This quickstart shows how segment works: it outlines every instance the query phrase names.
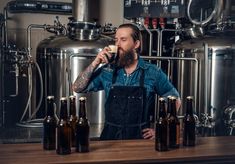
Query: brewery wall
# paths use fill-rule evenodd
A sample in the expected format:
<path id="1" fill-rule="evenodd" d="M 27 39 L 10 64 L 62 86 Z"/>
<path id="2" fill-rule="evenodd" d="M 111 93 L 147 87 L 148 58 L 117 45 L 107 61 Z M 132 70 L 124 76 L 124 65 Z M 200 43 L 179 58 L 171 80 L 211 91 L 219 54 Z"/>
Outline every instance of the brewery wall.
<path id="1" fill-rule="evenodd" d="M 27 36 L 26 33 L 27 28 L 30 24 L 34 24 L 45 25 L 43 24 L 53 25 L 54 21 L 56 18 L 56 16 L 59 16 L 59 20 L 61 24 L 66 25 L 68 22 L 68 17 L 70 17 L 73 15 L 69 14 L 52 14 L 32 13 L 9 13 L 9 17 L 11 18 L 8 23 L 9 23 L 8 28 L 10 43 L 11 41 L 14 43 L 19 47 L 26 47 Z M 97 0 L 92 6 L 91 4 L 91 9 L 94 16 L 98 21 L 99 24 L 103 25 L 106 23 L 111 23 L 114 25 L 112 26 L 117 26 L 123 22 L 123 5 L 122 0 Z M 47 31 L 40 29 L 33 29 L 32 32 L 32 48 L 33 56 L 35 56 L 36 51 L 36 47 L 39 42 L 45 38 L 53 34 L 47 32 Z M 12 0 L 7 0 L 3 1 L 4 0 L 0 1 L 0 11 L 2 14 L 5 6 L 6 8 L 7 3 L 11 1 Z M 61 2 L 72 3 L 72 0 L 50 0 L 53 2 Z M 45 1 L 47 0 L 43 0 L 41 1 Z"/>
<path id="2" fill-rule="evenodd" d="M 82 70 L 91 62 L 91 58 L 84 58 L 84 55 L 94 55 L 112 39 L 116 27 L 124 22 L 132 22 L 138 26 L 142 34 L 142 49 L 141 56 L 152 63 L 157 64 L 166 72 L 169 78 L 180 93 L 183 103 L 178 115 L 182 116 L 185 112 L 184 103 L 186 96 L 194 96 L 195 104 L 195 117 L 201 119 L 197 121 L 198 130 L 209 135 L 232 135 L 234 127 L 235 97 L 235 89 L 233 84 L 235 80 L 234 69 L 234 36 L 235 5 L 234 1 L 228 0 L 212 0 L 208 1 L 200 0 L 196 1 L 186 0 L 164 1 L 158 0 L 154 1 L 142 0 L 92 0 L 92 3 L 89 7 L 90 21 L 95 22 L 108 31 L 103 31 L 105 36 L 99 36 L 88 43 L 79 38 L 77 42 L 69 38 L 65 35 L 61 36 L 57 36 L 56 31 L 46 29 L 45 26 L 58 27 L 64 26 L 68 29 L 70 20 L 68 18 L 74 16 L 71 12 L 14 12 L 8 11 L 7 27 L 6 31 L 7 35 L 7 45 L 10 51 L 4 52 L 12 55 L 15 51 L 21 55 L 28 51 L 31 53 L 24 56 L 31 56 L 33 63 L 38 63 L 44 76 L 50 79 L 43 82 L 43 87 L 52 88 L 55 90 L 49 94 L 56 96 L 57 103 L 61 95 L 67 95 L 72 93 L 67 85 L 74 81 L 78 73 Z M 32 74 L 30 74 L 29 63 L 21 63 L 21 67 L 18 72 L 14 64 L 10 66 L 6 66 L 8 73 L 1 77 L 1 83 L 4 82 L 1 88 L 0 127 L 5 126 L 14 126 L 20 121 L 23 113 L 27 110 L 24 120 L 31 116 L 35 110 L 39 100 L 37 96 L 40 95 L 40 81 L 37 68 L 35 64 L 33 64 Z M 103 107 L 104 97 L 102 92 L 98 95 L 87 95 L 89 100 L 95 100 L 88 108 L 95 106 Z M 103 115 L 88 113 L 94 117 L 91 121 L 103 123 Z M 47 57 L 59 54 L 61 58 L 67 56 L 61 61 L 53 58 L 53 63 L 48 63 Z M 72 75 L 69 80 L 65 78 L 68 72 L 66 62 L 68 58 L 71 59 L 69 67 L 71 68 Z M 0 1 L 0 13 L 4 13 L 4 8 L 10 0 L 5 1 Z M 52 2 L 65 3 L 72 3 L 74 0 L 51 0 Z M 108 41 L 100 44 L 94 41 L 96 38 Z M 76 56 L 75 55 L 82 46 L 86 49 Z M 30 25 L 34 26 L 30 31 L 31 37 L 29 42 L 28 34 Z M 60 51 L 53 54 L 49 50 L 54 48 Z M 75 49 L 72 55 L 67 53 L 71 48 Z M 32 94 L 29 104 L 27 108 L 29 94 Z M 5 35 L 1 34 L 1 41 L 4 40 Z M 72 25 L 76 24 L 77 20 L 73 20 Z M 44 93 L 44 100 L 49 95 Z M 216 123 L 218 128 L 217 133 L 215 127 Z M 98 106 L 96 100 L 101 101 Z M 61 37 L 64 42 L 58 41 Z M 87 49 L 92 49 L 92 52 L 88 52 Z M 48 75 L 51 70 L 54 74 Z M 191 4 L 190 11 L 187 7 Z M 65 82 L 61 83 L 62 77 Z M 45 0 L 40 0 L 43 2 L 49 2 Z M 64 88 L 66 93 L 62 93 Z M 52 75 L 56 75 L 54 79 Z M 32 89 L 32 93 L 28 92 Z M 40 117 L 44 114 L 39 114 Z"/>
<path id="3" fill-rule="evenodd" d="M 28 45 L 27 30 L 32 24 L 34 27 L 39 25 L 40 26 L 44 25 L 53 26 L 55 20 L 56 20 L 66 27 L 69 21 L 68 17 L 72 17 L 72 13 L 61 13 L 31 12 L 15 12 L 8 11 L 7 32 L 7 43 L 10 48 L 16 48 L 24 51 L 24 50 L 28 49 Z M 4 99 L 4 103 L 1 103 L 1 117 L 0 126 L 7 125 L 13 125 L 21 119 L 22 114 L 25 110 L 28 101 L 29 91 L 29 87 L 28 70 L 27 66 L 20 69 L 19 76 L 17 77 L 19 85 L 17 87 L 15 84 L 15 72 L 13 71 L 9 75 L 6 79 L 10 82 L 4 84 L 5 89 L 4 96 L 7 96 L 6 101 Z M 98 0 L 93 2 L 89 7 L 92 19 L 102 26 L 109 23 L 113 26 L 117 26 L 123 22 L 123 4 L 121 0 Z M 36 50 L 39 43 L 46 38 L 47 38 L 56 34 L 49 32 L 43 28 L 31 28 L 30 32 L 31 36 L 30 43 L 30 55 L 32 56 L 32 60 L 36 62 Z M 37 71 L 34 67 L 32 80 L 32 94 L 30 103 L 29 107 L 32 112 L 36 107 L 38 102 L 36 100 L 36 83 L 35 85 Z M 0 1 L 0 12 L 4 14 L 4 9 L 10 0 Z M 68 3 L 72 4 L 72 0 L 54 0 L 50 2 L 57 2 Z M 14 68 L 9 68 L 13 70 Z M 16 95 L 16 90 L 18 90 Z"/>

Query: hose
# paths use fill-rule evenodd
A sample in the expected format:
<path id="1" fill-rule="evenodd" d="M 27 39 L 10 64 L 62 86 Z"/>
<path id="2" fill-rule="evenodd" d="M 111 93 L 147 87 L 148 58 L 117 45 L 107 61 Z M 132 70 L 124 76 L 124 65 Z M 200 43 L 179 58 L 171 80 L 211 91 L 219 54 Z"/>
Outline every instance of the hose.
<path id="1" fill-rule="evenodd" d="M 39 66 L 37 62 L 35 62 L 35 64 L 39 74 L 40 86 L 41 86 L 40 91 L 40 97 L 38 105 L 37 104 L 36 109 L 31 115 L 27 121 L 23 121 L 23 117 L 24 118 L 28 108 L 29 108 L 29 106 L 32 94 L 32 67 L 30 64 L 28 72 L 29 86 L 29 94 L 26 106 L 24 111 L 20 120 L 20 123 L 17 123 L 18 126 L 25 127 L 42 127 L 42 123 L 38 123 L 39 120 L 40 122 L 44 119 L 31 119 L 35 116 L 39 109 L 41 105 L 43 97 L 43 83 L 42 74 Z M 31 124 L 33 123 L 34 125 Z"/>
<path id="2" fill-rule="evenodd" d="M 29 120 L 30 120 L 35 116 L 39 109 L 41 105 L 43 97 L 43 83 L 42 74 L 39 66 L 37 62 L 35 62 L 36 67 L 38 71 L 40 83 L 41 88 L 40 86 L 40 97 L 37 107 L 36 105 L 36 109 L 30 117 Z"/>
<path id="3" fill-rule="evenodd" d="M 29 108 L 29 104 L 31 99 L 32 93 L 32 77 L 31 79 L 32 75 L 32 67 L 33 66 L 29 65 L 28 70 L 28 80 L 29 90 L 29 94 L 25 109 L 20 120 L 20 122 L 23 122 L 23 119 L 26 113 L 28 108 Z"/>

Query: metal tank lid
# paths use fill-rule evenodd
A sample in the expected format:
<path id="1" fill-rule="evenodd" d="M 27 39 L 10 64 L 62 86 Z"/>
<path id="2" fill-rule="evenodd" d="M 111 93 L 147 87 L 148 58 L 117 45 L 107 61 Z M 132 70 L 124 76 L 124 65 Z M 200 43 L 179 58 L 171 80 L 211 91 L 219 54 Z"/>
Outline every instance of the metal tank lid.
<path id="1" fill-rule="evenodd" d="M 205 36 L 201 38 L 196 38 L 188 40 L 185 40 L 177 42 L 175 49 L 203 49 L 203 46 L 205 43 L 208 44 L 208 47 L 214 47 L 225 48 L 229 48 L 233 49 L 235 48 L 235 44 L 234 43 L 235 38 L 234 36 L 222 35 L 216 35 L 212 36 L 212 35 L 210 36 Z"/>
<path id="2" fill-rule="evenodd" d="M 73 17 L 69 17 L 70 21 L 68 24 L 68 37 L 75 40 L 83 40 L 81 41 L 88 40 L 95 40 L 99 38 L 100 36 L 101 30 L 101 26 L 97 25 L 96 23 L 86 22 L 76 21 Z"/>

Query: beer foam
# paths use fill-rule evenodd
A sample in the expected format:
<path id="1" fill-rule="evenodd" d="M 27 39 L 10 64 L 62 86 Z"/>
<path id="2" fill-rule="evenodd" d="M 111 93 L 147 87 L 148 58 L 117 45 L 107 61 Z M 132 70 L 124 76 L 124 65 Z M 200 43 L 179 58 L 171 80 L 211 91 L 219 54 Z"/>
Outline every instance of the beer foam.
<path id="1" fill-rule="evenodd" d="M 117 53 L 117 49 L 118 49 L 116 45 L 109 45 L 109 48 L 112 49 L 108 52 L 113 53 Z"/>

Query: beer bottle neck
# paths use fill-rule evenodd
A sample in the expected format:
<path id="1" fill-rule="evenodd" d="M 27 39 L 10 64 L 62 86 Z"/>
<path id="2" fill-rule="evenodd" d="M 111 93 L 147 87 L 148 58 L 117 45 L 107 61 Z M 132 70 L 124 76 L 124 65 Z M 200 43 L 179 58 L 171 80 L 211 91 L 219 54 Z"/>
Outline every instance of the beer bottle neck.
<path id="1" fill-rule="evenodd" d="M 61 101 L 61 105 L 60 114 L 60 119 L 67 119 L 68 117 L 67 104 L 67 102 L 65 101 Z"/>
<path id="2" fill-rule="evenodd" d="M 159 105 L 159 118 L 162 117 L 160 118 L 165 118 L 166 116 L 165 102 L 163 101 L 161 101 Z"/>
<path id="3" fill-rule="evenodd" d="M 80 101 L 79 115 L 79 118 L 86 118 L 86 105 L 85 101 Z"/>
<path id="4" fill-rule="evenodd" d="M 169 98 L 168 97 L 167 104 L 167 114 L 170 114 L 172 109 L 171 110 L 172 106 L 171 107 L 172 100 Z"/>
<path id="5" fill-rule="evenodd" d="M 52 100 L 48 100 L 47 105 L 47 116 L 52 116 L 50 117 L 54 116 L 54 101 Z"/>
<path id="6" fill-rule="evenodd" d="M 172 116 L 176 116 L 176 100 L 171 100 L 171 103 L 169 104 L 171 109 L 169 110 L 171 110 L 170 113 Z"/>
<path id="7" fill-rule="evenodd" d="M 193 104 L 192 100 L 187 100 L 187 103 L 186 114 L 191 115 L 193 115 Z"/>
<path id="8" fill-rule="evenodd" d="M 70 102 L 70 115 L 75 116 L 76 116 L 76 105 L 74 101 L 72 102 Z"/>

